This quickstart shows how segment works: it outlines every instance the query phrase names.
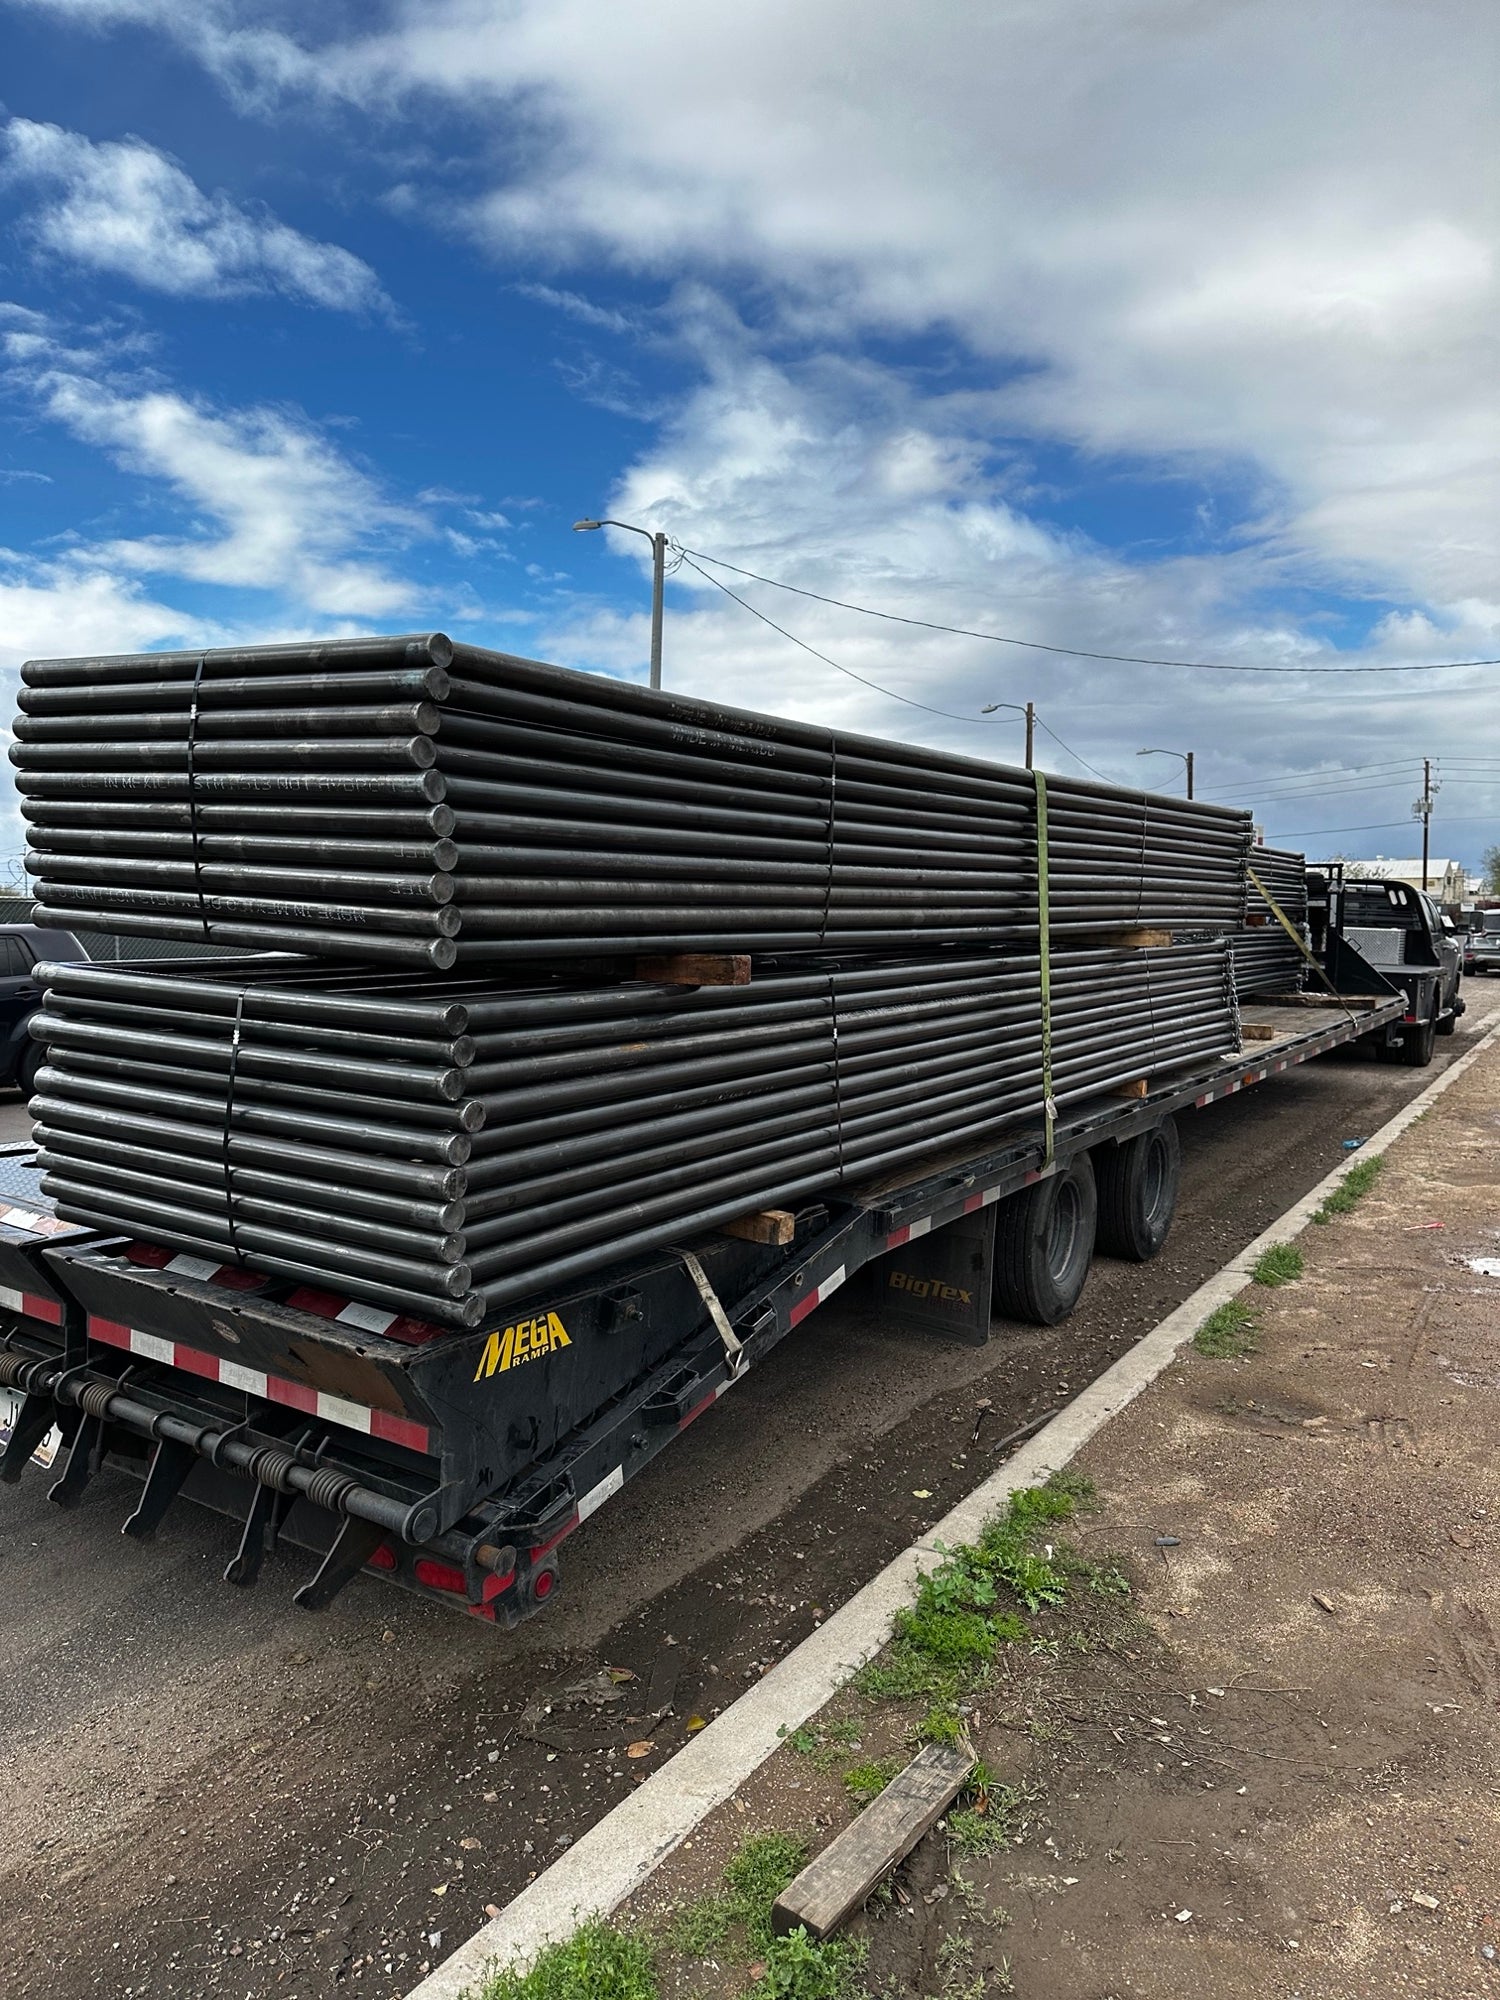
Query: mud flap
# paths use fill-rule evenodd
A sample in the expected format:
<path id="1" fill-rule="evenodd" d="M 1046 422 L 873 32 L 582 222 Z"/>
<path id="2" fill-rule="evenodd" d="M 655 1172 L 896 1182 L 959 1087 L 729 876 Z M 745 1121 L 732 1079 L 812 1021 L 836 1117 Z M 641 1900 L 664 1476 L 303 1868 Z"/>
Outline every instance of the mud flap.
<path id="1" fill-rule="evenodd" d="M 884 1315 L 927 1333 L 936 1332 L 963 1345 L 986 1345 L 990 1336 L 996 1208 L 989 1204 L 922 1235 L 915 1236 L 871 1263 L 867 1304 Z"/>

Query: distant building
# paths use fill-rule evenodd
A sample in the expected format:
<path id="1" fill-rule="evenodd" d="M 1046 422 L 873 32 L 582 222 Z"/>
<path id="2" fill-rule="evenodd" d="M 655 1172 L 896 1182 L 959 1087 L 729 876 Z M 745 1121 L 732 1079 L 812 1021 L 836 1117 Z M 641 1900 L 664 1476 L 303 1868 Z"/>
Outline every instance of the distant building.
<path id="1" fill-rule="evenodd" d="M 1395 858 L 1377 857 L 1372 860 L 1347 860 L 1344 865 L 1346 876 L 1359 879 L 1398 881 L 1420 888 L 1424 887 L 1422 858 Z M 1464 865 L 1452 859 L 1429 857 L 1425 886 L 1428 893 L 1442 903 L 1462 903 L 1467 895 L 1468 874 Z"/>

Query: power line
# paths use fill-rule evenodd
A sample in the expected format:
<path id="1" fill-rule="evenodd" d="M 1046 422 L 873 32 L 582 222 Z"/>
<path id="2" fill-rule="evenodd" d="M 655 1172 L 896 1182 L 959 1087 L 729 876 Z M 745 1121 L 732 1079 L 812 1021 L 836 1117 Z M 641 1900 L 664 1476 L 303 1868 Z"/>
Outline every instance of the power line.
<path id="1" fill-rule="evenodd" d="M 682 561 L 758 620 L 824 664 L 883 695 L 932 714 L 969 723 L 993 723 L 991 718 L 945 711 L 882 687 L 844 666 L 786 629 L 732 590 L 719 579 L 700 569 L 688 550 L 678 549 Z"/>
<path id="2" fill-rule="evenodd" d="M 1410 819 L 1393 822 L 1367 823 L 1363 825 L 1303 830 L 1278 830 L 1276 840 L 1321 838 L 1334 834 L 1374 830 L 1387 830 L 1412 827 L 1415 823 Z M 1442 815 L 1442 825 L 1470 823 L 1495 824 L 1498 816 L 1494 813 L 1474 815 Z"/>
<path id="3" fill-rule="evenodd" d="M 1414 767 L 1419 760 L 1413 756 L 1400 759 L 1383 760 L 1363 765 L 1332 767 L 1317 767 L 1263 775 L 1254 780 L 1243 780 L 1224 788 L 1226 793 L 1247 793 L 1259 791 L 1262 787 L 1326 779 L 1332 782 L 1385 772 L 1396 772 Z"/>
<path id="4" fill-rule="evenodd" d="M 932 714 L 966 722 L 980 721 L 990 723 L 992 718 L 961 715 L 935 708 L 880 686 L 841 664 L 778 624 L 723 583 L 700 569 L 687 550 L 679 550 L 682 561 L 755 617 L 818 660 L 881 694 Z M 1103 782 L 1112 784 L 1118 782 L 1107 777 L 1061 739 L 1039 713 L 1034 720 L 1066 754 Z"/>
<path id="5" fill-rule="evenodd" d="M 671 547 L 701 576 L 727 590 L 724 585 L 698 567 L 698 560 L 791 594 L 870 617 L 927 630 L 1068 657 L 1116 663 L 1230 673 L 1323 674 L 1390 673 L 1463 670 L 1468 668 L 1500 666 L 1500 659 L 1353 666 L 1260 666 L 1127 655 L 1050 644 L 883 611 L 837 598 L 771 578 L 674 542 Z"/>
<path id="6" fill-rule="evenodd" d="M 1118 780 L 1110 779 L 1064 742 L 1038 713 L 1035 718 L 1037 724 L 1071 757 L 1092 774 L 1108 784 L 1118 784 Z"/>

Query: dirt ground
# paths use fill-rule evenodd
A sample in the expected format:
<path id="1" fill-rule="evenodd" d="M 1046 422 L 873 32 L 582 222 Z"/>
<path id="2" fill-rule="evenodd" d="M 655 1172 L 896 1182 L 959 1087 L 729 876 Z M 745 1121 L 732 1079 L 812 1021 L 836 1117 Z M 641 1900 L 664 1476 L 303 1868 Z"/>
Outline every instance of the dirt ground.
<path id="1" fill-rule="evenodd" d="M 17 2000 L 312 1999 L 347 1991 L 393 2000 L 682 1743 L 693 1714 L 710 1717 L 991 1470 L 990 1442 L 1078 1390 L 1342 1158 L 1341 1138 L 1374 1131 L 1432 1075 L 1341 1052 L 1183 1118 L 1183 1199 L 1164 1255 L 1147 1266 L 1100 1260 L 1076 1317 L 1053 1330 L 997 1324 L 988 1348 L 923 1342 L 841 1293 L 567 1543 L 559 1598 L 544 1616 L 504 1636 L 372 1582 L 353 1587 L 315 1618 L 290 1603 L 310 1564 L 295 1550 L 272 1560 L 257 1591 L 236 1592 L 219 1581 L 238 1534 L 233 1524 L 184 1505 L 147 1545 L 119 1538 L 133 1492 L 119 1475 L 101 1476 L 71 1514 L 49 1504 L 43 1479 L 6 1490 L 0 1513 L 0 1765 L 0 1992 Z M 637 1674 L 606 1712 L 568 1695 L 609 1665 Z M 1437 1061 L 1460 1055 L 1485 1030 L 1492 982 Z M 657 1726 L 628 1721 L 674 1673 L 673 1708 Z M 652 1755 L 631 1762 L 624 1746 L 649 1733 Z M 992 1404 L 976 1445 L 972 1427 L 979 1398 Z"/>
<path id="2" fill-rule="evenodd" d="M 868 1988 L 893 2000 L 968 2000 L 1005 1991 L 1046 2000 L 1497 2000 L 1500 1988 L 1500 1064 L 1493 1050 L 1395 1145 L 1373 1189 L 1352 1213 L 1305 1233 L 1305 1275 L 1281 1289 L 1252 1288 L 1259 1351 L 1239 1360 L 1188 1353 L 1086 1450 L 1077 1467 L 1097 1483 L 1098 1508 L 1068 1533 L 1090 1553 L 1120 1558 L 1134 1587 L 1117 1627 L 1097 1623 L 1088 1654 L 1010 1647 L 969 1717 L 977 1748 L 999 1780 L 1023 1791 L 1014 1841 L 990 1856 L 957 1854 L 943 1828 L 930 1834 L 851 1928 L 869 1944 Z M 627 1915 L 661 1926 L 672 1909 L 715 1885 L 724 1861 L 748 1832 L 785 1826 L 820 1846 L 852 1813 L 836 1770 L 785 1749 L 654 1878 Z M 892 1723 L 849 1693 L 829 1713 L 861 1718 L 860 1757 L 911 1746 L 887 1741 Z M 743 1992 L 748 1975 L 725 1961 L 686 1982 L 715 1995 Z"/>

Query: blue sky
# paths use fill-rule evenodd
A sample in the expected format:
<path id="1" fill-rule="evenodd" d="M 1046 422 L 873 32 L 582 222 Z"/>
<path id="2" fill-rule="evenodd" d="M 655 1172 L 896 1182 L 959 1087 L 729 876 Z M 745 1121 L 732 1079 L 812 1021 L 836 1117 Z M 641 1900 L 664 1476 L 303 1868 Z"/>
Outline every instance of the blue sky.
<path id="1" fill-rule="evenodd" d="M 1500 655 L 1494 184 L 1472 170 L 1497 22 L 1489 7 L 1448 0 L 1439 20 L 1389 0 L 1072 4 L 746 0 L 731 13 L 672 0 L 633 13 L 589 0 L 372 0 L 364 6 L 168 0 L 0 0 L 0 668 L 43 653 L 420 626 L 613 674 L 645 671 L 644 544 L 570 532 L 575 517 L 609 511 L 775 579 L 904 614 L 1063 646 L 1298 669 L 1246 676 L 1091 663 L 888 625 L 726 577 L 758 607 L 885 695 L 800 652 L 685 568 L 669 584 L 667 685 L 882 733 L 1013 757 L 1017 719 L 984 703 L 1037 700 L 1053 767 L 1173 784 L 1172 762 L 1135 756 L 1144 745 L 1195 749 L 1201 790 L 1254 806 L 1270 834 L 1317 851 L 1407 853 L 1421 756 L 1439 763 L 1434 850 L 1471 859 L 1500 837 L 1500 671 L 1338 677 L 1321 668 Z"/>

